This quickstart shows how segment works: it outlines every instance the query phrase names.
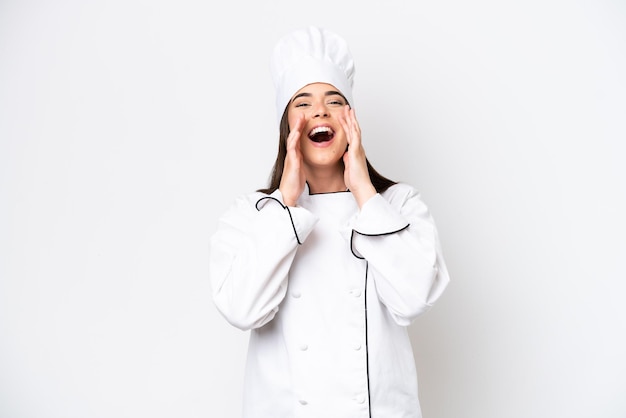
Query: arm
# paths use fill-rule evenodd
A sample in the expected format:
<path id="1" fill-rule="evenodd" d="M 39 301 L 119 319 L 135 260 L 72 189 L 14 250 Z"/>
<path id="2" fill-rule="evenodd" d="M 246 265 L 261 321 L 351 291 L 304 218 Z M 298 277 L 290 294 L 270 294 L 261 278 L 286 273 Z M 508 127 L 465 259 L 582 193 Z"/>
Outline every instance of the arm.
<path id="1" fill-rule="evenodd" d="M 367 260 L 379 299 L 388 309 L 396 322 L 401 325 L 407 325 L 420 314 L 428 310 L 440 296 L 450 281 L 442 254 L 435 224 L 427 208 L 420 198 L 418 192 L 406 185 L 396 185 L 385 192 L 385 197 L 378 194 L 366 202 L 354 224 L 351 244 L 354 254 Z"/>
<path id="2" fill-rule="evenodd" d="M 226 320 L 234 326 L 243 330 L 260 327 L 273 319 L 286 292 L 288 273 L 300 242 L 304 242 L 317 220 L 311 213 L 302 208 L 288 208 L 283 204 L 280 192 L 276 191 L 270 196 L 259 194 L 239 198 L 219 221 L 217 229 L 210 242 L 209 272 L 214 303 Z"/>

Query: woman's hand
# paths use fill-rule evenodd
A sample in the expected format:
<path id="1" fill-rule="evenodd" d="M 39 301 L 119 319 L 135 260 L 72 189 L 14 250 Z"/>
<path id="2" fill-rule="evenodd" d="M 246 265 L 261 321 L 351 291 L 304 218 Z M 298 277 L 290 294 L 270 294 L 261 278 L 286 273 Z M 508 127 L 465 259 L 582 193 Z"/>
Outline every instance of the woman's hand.
<path id="1" fill-rule="evenodd" d="M 368 172 L 365 152 L 361 142 L 361 132 L 353 109 L 345 105 L 343 116 L 340 121 L 345 133 L 348 144 L 348 148 L 343 157 L 345 167 L 344 176 L 344 181 L 349 190 L 352 192 L 359 206 L 362 207 L 364 203 L 376 194 L 376 190 L 372 184 Z"/>
<path id="2" fill-rule="evenodd" d="M 305 121 L 304 115 L 300 115 L 295 124 L 292 128 L 286 141 L 287 153 L 285 159 L 283 171 L 279 188 L 283 198 L 283 203 L 288 206 L 295 206 L 298 198 L 304 190 L 306 178 L 303 168 L 303 162 L 300 147 L 300 140 L 301 130 Z"/>

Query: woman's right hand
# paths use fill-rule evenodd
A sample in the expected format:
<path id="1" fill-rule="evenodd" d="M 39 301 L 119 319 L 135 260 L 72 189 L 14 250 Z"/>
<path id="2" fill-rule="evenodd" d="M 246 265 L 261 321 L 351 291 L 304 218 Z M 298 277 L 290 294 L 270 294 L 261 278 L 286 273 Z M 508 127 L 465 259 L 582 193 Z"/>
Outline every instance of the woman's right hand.
<path id="1" fill-rule="evenodd" d="M 302 157 L 300 149 L 300 139 L 301 131 L 305 121 L 305 117 L 301 114 L 292 128 L 286 141 L 287 152 L 285 159 L 283 171 L 279 188 L 283 198 L 283 203 L 288 206 L 295 206 L 298 198 L 304 190 L 306 180 L 303 168 Z"/>

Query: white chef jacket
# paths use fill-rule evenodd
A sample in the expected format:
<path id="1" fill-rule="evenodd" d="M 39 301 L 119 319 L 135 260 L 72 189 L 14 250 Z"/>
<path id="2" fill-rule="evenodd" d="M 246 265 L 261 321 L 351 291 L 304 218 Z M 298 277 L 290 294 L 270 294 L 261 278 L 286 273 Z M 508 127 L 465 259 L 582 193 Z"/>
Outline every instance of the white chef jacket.
<path id="1" fill-rule="evenodd" d="M 210 243 L 210 276 L 214 304 L 230 324 L 243 330 L 251 330 L 245 376 L 243 414 L 244 418 L 368 418 L 421 418 L 413 353 L 406 327 L 416 317 L 430 308 L 443 292 L 449 280 L 434 222 L 418 192 L 410 186 L 400 183 L 371 198 L 360 210 L 351 192 L 310 194 L 307 186 L 294 207 L 285 207 L 279 190 L 269 195 L 257 192 L 238 198 L 220 220 Z"/>

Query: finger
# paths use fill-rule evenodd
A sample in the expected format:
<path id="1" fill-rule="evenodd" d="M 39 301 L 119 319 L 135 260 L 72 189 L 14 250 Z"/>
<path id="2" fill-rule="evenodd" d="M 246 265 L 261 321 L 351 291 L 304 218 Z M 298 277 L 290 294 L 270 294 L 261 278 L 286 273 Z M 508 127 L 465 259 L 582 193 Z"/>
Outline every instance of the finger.
<path id="1" fill-rule="evenodd" d="M 356 116 L 356 112 L 352 107 L 350 110 L 351 121 L 352 125 L 352 129 L 360 136 L 361 132 L 360 126 L 357 120 Z"/>
<path id="2" fill-rule="evenodd" d="M 360 126 L 357 120 L 356 116 L 356 112 L 354 109 L 350 109 L 350 121 L 352 129 L 355 134 L 360 136 L 361 132 Z"/>
<path id="3" fill-rule="evenodd" d="M 296 120 L 296 122 L 294 128 L 295 129 L 299 131 L 301 131 L 305 121 L 305 119 L 304 115 L 300 114 Z"/>
<path id="4" fill-rule="evenodd" d="M 348 144 L 351 144 L 352 140 L 352 131 L 349 120 L 350 120 L 349 110 L 349 106 L 345 106 L 343 112 L 342 117 L 338 119 L 344 131 L 346 138 Z"/>
<path id="5" fill-rule="evenodd" d="M 360 129 L 356 120 L 355 112 L 353 108 L 349 108 L 346 112 L 347 120 L 346 122 L 349 127 L 349 132 L 348 134 L 350 138 L 350 144 L 353 145 L 353 152 L 357 152 L 356 151 L 360 145 Z"/>
<path id="6" fill-rule="evenodd" d="M 288 151 L 292 151 L 296 148 L 297 142 L 298 137 L 299 139 L 299 132 L 295 129 L 290 132 L 290 133 L 286 141 L 286 146 Z"/>
<path id="7" fill-rule="evenodd" d="M 287 149 L 294 149 L 298 145 L 301 133 L 301 131 L 304 121 L 304 117 L 305 116 L 301 115 L 296 121 L 293 128 L 290 132 L 287 138 Z"/>

